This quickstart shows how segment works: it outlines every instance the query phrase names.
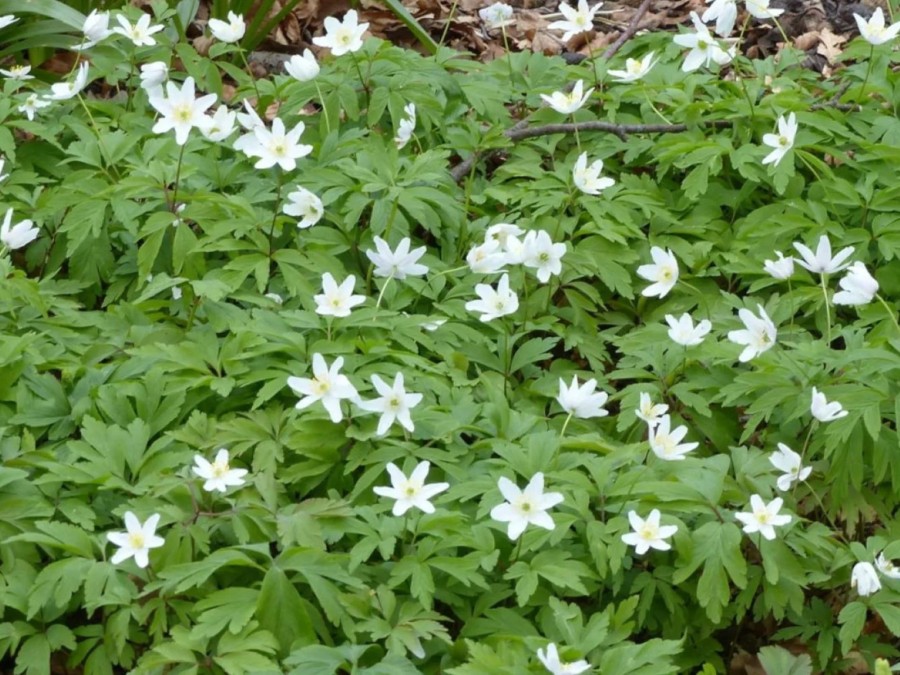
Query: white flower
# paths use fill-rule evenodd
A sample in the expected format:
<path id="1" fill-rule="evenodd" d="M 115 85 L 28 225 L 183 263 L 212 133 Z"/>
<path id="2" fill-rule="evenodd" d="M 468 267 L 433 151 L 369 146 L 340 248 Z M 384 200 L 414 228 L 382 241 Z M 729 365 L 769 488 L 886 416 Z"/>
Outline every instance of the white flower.
<path id="1" fill-rule="evenodd" d="M 515 541 L 530 523 L 550 531 L 556 526 L 547 510 L 562 502 L 563 495 L 556 492 L 544 493 L 544 474 L 538 471 L 523 491 L 517 485 L 505 477 L 501 477 L 498 482 L 498 487 L 506 502 L 495 506 L 490 513 L 491 518 L 497 522 L 508 522 L 508 536 Z"/>
<path id="2" fill-rule="evenodd" d="M 0 29 L 4 28 L 18 21 L 20 19 L 14 15 L 4 15 L 0 17 Z"/>
<path id="3" fill-rule="evenodd" d="M 107 532 L 107 540 L 120 548 L 111 557 L 110 562 L 116 565 L 133 556 L 138 567 L 145 568 L 149 565 L 149 549 L 160 547 L 165 544 L 165 540 L 155 534 L 156 527 L 160 519 L 160 514 L 152 514 L 142 525 L 133 512 L 127 511 L 124 515 L 124 521 L 127 532 Z"/>
<path id="4" fill-rule="evenodd" d="M 627 58 L 624 70 L 608 70 L 607 73 L 615 79 L 613 80 L 623 83 L 633 82 L 642 79 L 654 66 L 656 62 L 653 58 L 655 53 L 651 51 L 640 60 Z"/>
<path id="5" fill-rule="evenodd" d="M 868 596 L 875 593 L 881 589 L 881 582 L 873 565 L 867 562 L 859 562 L 854 565 L 851 574 L 851 588 L 855 588 L 860 596 Z"/>
<path id="6" fill-rule="evenodd" d="M 671 545 L 664 540 L 671 537 L 679 530 L 676 525 L 660 526 L 661 515 L 659 509 L 653 509 L 645 521 L 633 510 L 629 511 L 628 516 L 633 532 L 621 536 L 622 541 L 628 545 L 635 546 L 635 555 L 643 555 L 651 548 L 662 551 L 671 550 Z"/>
<path id="7" fill-rule="evenodd" d="M 739 317 L 745 325 L 745 329 L 733 330 L 728 333 L 728 339 L 737 344 L 746 346 L 739 357 L 739 362 L 747 362 L 767 351 L 774 346 L 777 336 L 777 329 L 761 305 L 757 305 L 760 314 L 757 318 L 750 310 L 743 308 L 738 311 Z"/>
<path id="8" fill-rule="evenodd" d="M 576 187 L 581 191 L 590 195 L 598 195 L 603 190 L 615 184 L 613 179 L 606 177 L 601 177 L 600 174 L 603 168 L 603 160 L 595 160 L 589 167 L 587 163 L 587 153 L 583 152 L 579 156 L 573 168 L 573 181 Z"/>
<path id="9" fill-rule="evenodd" d="M 8 70 L 0 69 L 0 73 L 5 77 L 15 80 L 23 81 L 35 78 L 29 74 L 32 66 L 24 65 L 12 65 Z"/>
<path id="10" fill-rule="evenodd" d="M 166 81 L 168 77 L 168 65 L 162 61 L 153 62 L 142 64 L 140 70 L 141 87 L 149 93 L 150 91 L 160 89 Z"/>
<path id="11" fill-rule="evenodd" d="M 95 8 L 85 19 L 82 29 L 84 36 L 83 42 L 71 48 L 75 50 L 84 50 L 89 48 L 111 35 L 112 31 L 108 29 L 110 15 L 109 12 L 98 12 Z"/>
<path id="12" fill-rule="evenodd" d="M 211 18 L 208 22 L 208 26 L 212 35 L 218 40 L 225 43 L 234 43 L 240 41 L 245 34 L 246 26 L 243 16 L 230 11 L 228 11 L 227 21 Z"/>
<path id="13" fill-rule="evenodd" d="M 320 68 L 313 53 L 307 47 L 301 55 L 293 55 L 284 65 L 285 69 L 290 76 L 299 81 L 303 82 L 312 80 L 320 73 Z"/>
<path id="14" fill-rule="evenodd" d="M 688 431 L 687 426 L 681 425 L 671 431 L 671 419 L 669 415 L 663 415 L 656 426 L 649 426 L 649 444 L 654 454 L 661 459 L 669 461 L 679 461 L 685 459 L 685 455 L 698 447 L 699 442 L 681 443 Z"/>
<path id="15" fill-rule="evenodd" d="M 302 187 L 298 186 L 296 189 L 287 195 L 287 202 L 281 207 L 284 214 L 300 218 L 297 224 L 298 228 L 305 229 L 313 226 L 320 221 L 324 213 L 324 208 L 320 198 L 312 192 Z"/>
<path id="16" fill-rule="evenodd" d="M 417 465 L 408 478 L 394 463 L 388 463 L 386 467 L 392 483 L 391 487 L 374 486 L 373 490 L 377 495 L 396 500 L 392 509 L 393 516 L 401 516 L 412 508 L 417 508 L 426 513 L 434 513 L 435 507 L 429 502 L 433 497 L 449 488 L 449 483 L 444 482 L 427 485 L 425 483 L 430 466 L 429 461 L 422 461 Z"/>
<path id="17" fill-rule="evenodd" d="M 425 253 L 427 249 L 423 246 L 410 251 L 411 240 L 408 236 L 401 240 L 393 252 L 387 242 L 376 235 L 373 240 L 377 250 L 368 250 L 364 253 L 375 266 L 373 274 L 378 277 L 396 278 L 402 280 L 409 276 L 421 276 L 428 273 L 428 267 L 417 262 Z"/>
<path id="18" fill-rule="evenodd" d="M 298 122 L 290 132 L 286 132 L 284 124 L 280 118 L 274 118 L 271 131 L 264 126 L 255 126 L 252 131 L 253 135 L 246 144 L 241 143 L 242 139 L 238 139 L 235 145 L 235 149 L 241 149 L 247 156 L 260 158 L 253 167 L 260 169 L 273 167 L 277 163 L 284 171 L 293 171 L 296 167 L 296 159 L 304 157 L 312 152 L 312 146 L 298 143 L 305 128 L 304 122 Z"/>
<path id="19" fill-rule="evenodd" d="M 776 166 L 793 146 L 795 137 L 798 127 L 796 120 L 796 115 L 792 111 L 786 119 L 783 115 L 777 119 L 778 134 L 765 134 L 763 137 L 763 143 L 773 149 L 762 161 L 763 166 L 772 162 Z"/>
<path id="20" fill-rule="evenodd" d="M 235 131 L 236 112 L 230 110 L 224 105 L 220 105 L 211 117 L 205 115 L 205 119 L 198 125 L 201 132 L 206 139 L 215 142 L 220 142 L 224 140 Z"/>
<path id="21" fill-rule="evenodd" d="M 737 9 L 736 0 L 705 0 L 712 5 L 706 9 L 701 18 L 703 22 L 707 22 L 716 21 L 715 29 L 717 34 L 722 37 L 728 37 L 731 33 L 734 27 L 737 16 Z"/>
<path id="22" fill-rule="evenodd" d="M 548 29 L 565 31 L 561 39 L 566 42 L 575 35 L 593 30 L 594 16 L 604 3 L 600 2 L 589 8 L 586 0 L 579 0 L 577 10 L 564 2 L 559 3 L 558 8 L 565 18 L 564 20 L 554 21 L 547 26 Z"/>
<path id="23" fill-rule="evenodd" d="M 791 277 L 794 273 L 794 258 L 789 256 L 785 258 L 781 251 L 774 251 L 778 257 L 775 261 L 766 259 L 764 262 L 764 270 L 775 279 L 783 280 Z"/>
<path id="24" fill-rule="evenodd" d="M 868 21 L 864 20 L 861 16 L 854 13 L 854 17 L 862 37 L 872 45 L 878 45 L 883 44 L 892 40 L 900 33 L 900 22 L 895 23 L 886 28 L 885 25 L 885 18 L 882 9 L 878 6 Z"/>
<path id="25" fill-rule="evenodd" d="M 515 224 L 505 223 L 499 223 L 489 227 L 486 231 L 484 240 L 486 243 L 492 240 L 496 240 L 499 244 L 501 250 L 506 253 L 509 253 L 508 247 L 510 243 L 510 239 L 520 237 L 525 231 Z"/>
<path id="26" fill-rule="evenodd" d="M 342 22 L 333 17 L 328 17 L 324 19 L 325 36 L 313 37 L 313 44 L 331 49 L 334 56 L 339 56 L 357 51 L 363 47 L 363 36 L 369 25 L 368 23 L 359 24 L 357 11 L 351 9 L 345 15 Z"/>
<path id="27" fill-rule="evenodd" d="M 849 265 L 844 262 L 854 251 L 854 247 L 846 247 L 832 257 L 831 245 L 827 235 L 821 235 L 817 247 L 815 254 L 802 243 L 796 242 L 792 246 L 801 254 L 802 260 L 796 260 L 799 264 L 810 272 L 822 274 L 830 274 L 840 271 Z"/>
<path id="28" fill-rule="evenodd" d="M 320 400 L 335 424 L 342 420 L 342 413 L 340 405 L 341 400 L 346 399 L 356 400 L 358 396 L 357 391 L 346 376 L 339 372 L 344 362 L 344 357 L 337 357 L 330 368 L 320 353 L 312 356 L 313 379 L 292 376 L 287 378 L 287 384 L 295 393 L 302 396 L 295 407 L 299 409 L 303 409 Z"/>
<path id="29" fill-rule="evenodd" d="M 182 298 L 183 294 L 182 288 L 178 286 L 171 287 L 171 295 L 173 300 L 176 301 L 180 300 Z"/>
<path id="30" fill-rule="evenodd" d="M 712 327 L 710 321 L 705 319 L 700 321 L 695 328 L 692 318 L 689 314 L 685 313 L 678 319 L 669 314 L 665 315 L 665 319 L 670 327 L 668 333 L 669 338 L 676 343 L 683 346 L 695 346 L 701 344 L 706 336 L 710 331 Z"/>
<path id="31" fill-rule="evenodd" d="M 654 263 L 639 266 L 636 273 L 644 279 L 654 283 L 643 290 L 642 295 L 651 297 L 655 296 L 661 298 L 668 294 L 677 283 L 679 275 L 678 262 L 671 250 L 653 246 L 650 253 Z"/>
<path id="32" fill-rule="evenodd" d="M 176 144 L 183 145 L 187 142 L 190 130 L 195 127 L 201 127 L 207 119 L 205 115 L 206 110 L 216 102 L 216 94 L 209 94 L 195 99 L 195 87 L 193 77 L 188 77 L 184 82 L 180 91 L 174 82 L 166 82 L 168 96 L 150 97 L 150 103 L 161 115 L 152 128 L 154 133 L 164 133 L 174 129 Z"/>
<path id="33" fill-rule="evenodd" d="M 419 393 L 407 393 L 404 387 L 404 377 L 402 373 L 396 373 L 393 385 L 388 385 L 376 374 L 371 375 L 373 384 L 380 397 L 367 401 L 356 401 L 359 408 L 371 412 L 377 412 L 381 414 L 376 433 L 379 437 L 385 435 L 396 420 L 406 431 L 414 432 L 414 424 L 411 418 L 410 409 L 418 405 L 423 400 L 423 395 Z"/>
<path id="34" fill-rule="evenodd" d="M 317 304 L 316 312 L 323 316 L 346 317 L 350 315 L 353 307 L 363 303 L 367 297 L 363 295 L 353 295 L 353 290 L 355 283 L 355 275 L 349 275 L 339 286 L 330 273 L 325 273 L 322 277 L 323 294 L 314 295 L 314 300 Z"/>
<path id="35" fill-rule="evenodd" d="M 480 18 L 484 23 L 487 29 L 499 29 L 514 23 L 512 19 L 514 11 L 510 5 L 500 2 L 495 2 L 489 6 L 478 10 L 478 14 Z"/>
<path id="36" fill-rule="evenodd" d="M 51 94 L 44 96 L 45 100 L 68 100 L 78 95 L 87 84 L 88 72 L 89 66 L 87 62 L 82 62 L 79 66 L 73 82 L 59 82 L 51 85 Z"/>
<path id="37" fill-rule="evenodd" d="M 548 233 L 544 230 L 532 231 L 527 232 L 522 243 L 521 263 L 527 268 L 536 269 L 536 275 L 541 284 L 549 281 L 551 275 L 559 275 L 562 269 L 561 260 L 566 252 L 566 243 L 553 243 Z"/>
<path id="38" fill-rule="evenodd" d="M 681 34 L 673 36 L 673 41 L 680 46 L 691 49 L 685 58 L 682 68 L 683 72 L 689 72 L 697 69 L 702 65 L 709 67 L 711 60 L 720 65 L 728 64 L 734 56 L 735 52 L 734 45 L 727 51 L 723 49 L 717 40 L 712 37 L 707 28 L 702 22 L 695 12 L 691 12 L 691 17 L 695 29 L 694 33 Z"/>
<path id="39" fill-rule="evenodd" d="M 249 472 L 245 469 L 232 469 L 229 464 L 229 453 L 227 449 L 222 448 L 217 451 L 213 464 L 199 454 L 194 456 L 196 466 L 192 467 L 193 473 L 206 481 L 202 488 L 209 492 L 216 491 L 225 493 L 230 486 L 241 486 L 245 484 L 244 476 Z"/>
<path id="40" fill-rule="evenodd" d="M 801 456 L 795 452 L 788 446 L 782 443 L 778 443 L 778 451 L 772 453 L 769 458 L 770 463 L 777 469 L 784 473 L 777 478 L 776 484 L 778 489 L 782 491 L 787 491 L 794 482 L 802 481 L 806 480 L 812 471 L 812 467 L 803 467 L 801 461 Z"/>
<path id="41" fill-rule="evenodd" d="M 581 108 L 588 100 L 594 89 L 588 89 L 586 93 L 583 90 L 583 80 L 578 80 L 575 84 L 570 92 L 559 91 L 553 92 L 550 96 L 541 94 L 541 98 L 551 107 L 558 112 L 565 114 L 572 114 Z"/>
<path id="42" fill-rule="evenodd" d="M 875 565 L 882 574 L 891 579 L 900 579 L 900 568 L 890 560 L 886 559 L 883 552 L 876 557 Z"/>
<path id="43" fill-rule="evenodd" d="M 1 182 L 6 179 L 9 175 L 10 174 L 3 174 L 3 170 L 5 166 L 6 159 L 1 156 L 0 157 L 0 182 Z"/>
<path id="44" fill-rule="evenodd" d="M 13 213 L 13 209 L 9 208 L 6 213 L 0 229 L 0 240 L 9 250 L 15 250 L 23 247 L 36 239 L 39 234 L 39 228 L 33 226 L 33 221 L 26 219 L 11 227 L 11 221 Z"/>
<path id="45" fill-rule="evenodd" d="M 234 143 L 234 149 L 244 151 L 244 148 L 239 146 L 240 141 L 254 138 L 253 131 L 257 128 L 266 126 L 265 122 L 261 119 L 253 107 L 249 99 L 244 99 L 243 103 L 244 113 L 237 112 L 237 120 L 240 125 L 251 133 L 244 136 Z"/>
<path id="46" fill-rule="evenodd" d="M 770 0 L 745 0 L 745 5 L 748 12 L 754 17 L 761 20 L 772 19 L 782 14 L 784 9 L 770 8 Z"/>
<path id="47" fill-rule="evenodd" d="M 546 653 L 540 647 L 537 651 L 538 658 L 551 675 L 578 675 L 590 669 L 590 664 L 585 660 L 581 660 L 574 662 L 565 663 L 561 661 L 555 643 L 547 644 Z"/>
<path id="48" fill-rule="evenodd" d="M 269 292 L 264 295 L 264 297 L 272 301 L 277 305 L 282 305 L 284 301 L 282 296 L 280 294 L 273 292 Z"/>
<path id="49" fill-rule="evenodd" d="M 474 287 L 479 299 L 470 301 L 465 304 L 465 309 L 472 312 L 481 313 L 480 320 L 486 322 L 499 317 L 514 313 L 518 308 L 519 304 L 518 297 L 514 291 L 510 290 L 508 274 L 503 274 L 496 290 L 488 284 L 478 284 Z"/>
<path id="50" fill-rule="evenodd" d="M 31 93 L 26 98 L 22 105 L 18 106 L 17 110 L 23 113 L 27 116 L 28 120 L 32 121 L 37 111 L 52 104 L 50 101 L 40 99 L 36 93 Z"/>
<path id="51" fill-rule="evenodd" d="M 848 415 L 848 411 L 844 410 L 842 406 L 839 402 L 833 401 L 829 403 L 823 393 L 818 391 L 816 387 L 812 387 L 812 391 L 810 411 L 813 417 L 822 422 L 829 422 L 839 419 Z"/>
<path id="52" fill-rule="evenodd" d="M 573 376 L 571 385 L 567 387 L 564 380 L 560 377 L 559 384 L 559 393 L 557 400 L 565 412 L 582 419 L 607 416 L 609 412 L 603 407 L 608 399 L 608 394 L 604 392 L 594 392 L 598 382 L 594 379 L 590 379 L 580 386 L 577 376 Z"/>
<path id="53" fill-rule="evenodd" d="M 402 149 L 411 139 L 415 129 L 416 123 L 416 107 L 414 103 L 409 103 L 405 105 L 403 110 L 407 117 L 401 120 L 398 126 L 397 134 L 394 139 L 394 141 L 398 149 Z"/>
<path id="54" fill-rule="evenodd" d="M 143 13 L 136 23 L 132 25 L 123 14 L 116 14 L 116 19 L 121 26 L 112 29 L 112 33 L 117 33 L 131 40 L 135 46 L 154 46 L 156 42 L 152 35 L 164 29 L 163 25 L 150 25 L 151 18 L 149 14 Z"/>
<path id="55" fill-rule="evenodd" d="M 879 288 L 879 283 L 870 275 L 863 262 L 857 261 L 851 264 L 844 277 L 838 283 L 843 290 L 836 292 L 832 298 L 835 305 L 849 305 L 856 306 L 870 303 L 875 297 Z"/>
<path id="56" fill-rule="evenodd" d="M 501 271 L 505 265 L 509 262 L 508 255 L 503 249 L 498 239 L 486 239 L 483 243 L 475 246 L 471 249 L 467 255 L 466 261 L 472 272 L 484 274 L 489 274 Z"/>
<path id="57" fill-rule="evenodd" d="M 635 415 L 649 426 L 651 430 L 658 425 L 662 418 L 668 410 L 668 404 L 653 404 L 649 393 L 644 392 L 640 393 L 639 406 L 635 411 Z"/>
<path id="58" fill-rule="evenodd" d="M 736 519 L 744 524 L 743 531 L 748 534 L 760 532 L 765 539 L 773 540 L 776 535 L 774 528 L 785 525 L 791 521 L 791 515 L 777 515 L 783 504 L 782 498 L 775 498 L 766 505 L 759 494 L 753 494 L 750 499 L 751 512 L 740 512 L 735 514 Z"/>

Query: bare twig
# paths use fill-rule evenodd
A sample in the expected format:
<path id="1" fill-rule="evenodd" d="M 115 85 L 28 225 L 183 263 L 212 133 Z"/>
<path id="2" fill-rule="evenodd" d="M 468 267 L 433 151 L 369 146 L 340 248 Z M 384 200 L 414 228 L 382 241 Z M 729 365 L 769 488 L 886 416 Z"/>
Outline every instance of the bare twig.
<path id="1" fill-rule="evenodd" d="M 648 10 L 652 0 L 644 0 L 634 14 L 625 30 L 606 50 L 602 55 L 604 59 L 610 59 L 624 44 L 629 39 L 633 36 L 638 29 L 639 23 Z"/>
<path id="2" fill-rule="evenodd" d="M 551 124 L 530 127 L 523 125 L 523 120 L 503 133 L 511 142 L 546 135 L 560 133 L 575 133 L 580 131 L 611 133 L 625 141 L 629 134 L 660 133 L 676 133 L 684 131 L 690 128 L 687 124 L 617 124 L 599 121 L 588 121 L 584 122 Z M 479 153 L 474 153 L 451 169 L 451 175 L 456 182 L 460 182 L 464 177 L 468 175 L 474 163 L 482 157 Z M 731 122 L 727 120 L 715 120 L 701 124 L 705 127 L 719 128 L 731 126 Z M 490 151 L 489 155 L 497 151 Z"/>
<path id="3" fill-rule="evenodd" d="M 840 103 L 840 98 L 844 95 L 851 85 L 851 83 L 847 82 L 840 88 L 830 100 L 813 104 L 810 108 L 812 111 L 819 110 L 826 108 L 834 108 L 843 111 L 850 111 L 857 110 L 859 106 L 847 103 Z"/>

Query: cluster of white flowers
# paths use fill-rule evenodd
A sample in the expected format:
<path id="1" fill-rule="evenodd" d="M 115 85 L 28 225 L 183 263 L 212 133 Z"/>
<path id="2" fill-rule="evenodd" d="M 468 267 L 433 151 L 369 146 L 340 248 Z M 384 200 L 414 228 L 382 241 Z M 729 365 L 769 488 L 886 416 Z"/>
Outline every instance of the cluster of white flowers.
<path id="1" fill-rule="evenodd" d="M 197 95 L 194 78 L 186 77 L 180 87 L 169 79 L 168 64 L 158 61 L 140 65 L 140 83 L 157 115 L 153 133 L 173 132 L 176 145 L 185 146 L 195 128 L 209 142 L 222 143 L 243 127 L 232 147 L 253 160 L 255 169 L 279 168 L 290 173 L 314 148 L 300 142 L 306 126 L 300 121 L 290 129 L 278 116 L 264 121 L 246 99 L 243 113 L 218 105 L 216 94 Z M 543 284 L 560 275 L 567 244 L 554 241 L 547 230 L 524 230 L 511 222 L 489 226 L 483 239 L 468 251 L 465 262 L 472 274 L 500 274 L 496 284 L 476 283 L 475 298 L 464 305 L 484 323 L 517 312 L 520 298 L 511 287 L 509 265 L 523 265 Z M 344 420 L 344 400 L 363 411 L 380 414 L 375 434 L 383 437 L 397 424 L 407 433 L 415 430 L 411 412 L 424 401 L 424 394 L 406 391 L 404 372 L 396 372 L 392 383 L 373 373 L 370 381 L 377 396 L 364 401 L 343 369 L 345 356 L 336 356 L 330 366 L 321 353 L 311 354 L 312 377 L 288 376 L 287 385 L 299 396 L 298 411 L 320 402 L 333 423 Z M 827 235 L 821 235 L 815 252 L 800 242 L 794 243 L 799 259 L 776 252 L 777 260 L 765 260 L 763 270 L 779 281 L 793 277 L 795 263 L 819 277 L 824 290 L 827 276 L 847 270 L 831 300 L 836 305 L 864 305 L 876 298 L 879 286 L 862 262 L 847 262 L 855 248 L 848 247 L 833 255 Z M 737 45 L 730 37 L 738 16 L 738 0 L 709 0 L 704 14 L 690 13 L 694 31 L 674 36 L 674 43 L 688 50 L 681 67 L 686 72 L 733 61 Z M 510 540 L 518 540 L 530 525 L 552 531 L 556 525 L 549 511 L 565 501 L 560 492 L 546 492 L 544 472 L 533 473 L 524 489 L 503 475 L 496 486 L 504 501 L 491 508 L 490 518 L 503 525 Z M 647 424 L 647 452 L 664 461 L 682 461 L 700 446 L 699 442 L 684 442 L 690 431 L 664 403 L 654 404 L 650 394 L 642 391 L 635 415 Z M 451 488 L 449 482 L 426 483 L 431 464 L 421 460 L 408 476 L 392 461 L 385 466 L 392 485 L 375 487 L 375 494 L 393 500 L 392 514 L 400 517 L 413 508 L 434 514 L 433 498 Z M 128 40 L 136 48 L 154 46 L 163 28 L 143 12 L 133 23 L 126 14 L 94 11 L 84 20 L 82 41 L 73 49 L 85 51 L 116 34 Z M 429 267 L 420 262 L 427 251 L 404 236 L 393 250 L 387 240 L 374 236 L 374 249 L 365 251 L 375 277 L 398 281 L 429 274 Z M 116 565 L 132 557 L 140 569 L 149 566 L 149 551 L 166 543 L 156 532 L 161 516 L 155 512 L 142 524 L 132 511 L 124 512 L 125 532 L 109 532 L 106 538 L 118 548 L 110 560 Z M 657 508 L 627 511 L 631 531 L 620 537 L 637 555 L 670 550 L 680 526 L 663 523 L 663 514 Z M 608 417 L 608 392 L 598 390 L 597 379 L 572 376 L 570 384 L 560 377 L 557 401 L 570 420 Z M 757 313 L 743 307 L 737 311 L 744 328 L 727 332 L 728 340 L 743 347 L 737 360 L 747 363 L 775 347 L 778 330 L 762 305 L 757 303 Z M 329 271 L 322 274 L 322 292 L 311 297 L 320 316 L 344 319 L 369 298 L 354 293 L 357 277 L 349 274 L 340 283 Z M 790 524 L 793 516 L 781 513 L 784 499 L 751 494 L 748 511 L 733 514 L 747 533 L 774 540 L 777 528 Z M 353 9 L 341 19 L 326 18 L 324 35 L 312 39 L 337 57 L 361 50 L 367 26 Z M 651 263 L 638 266 L 636 274 L 651 284 L 641 291 L 644 297 L 665 298 L 679 282 L 679 264 L 672 250 L 651 246 Z M 195 454 L 192 470 L 208 492 L 223 492 L 245 484 L 248 470 L 231 467 L 228 450 L 220 448 L 212 461 Z M 81 61 L 70 81 L 54 83 L 47 94 L 29 93 L 18 108 L 30 121 L 46 106 L 78 96 L 89 83 L 89 63 Z M 774 487 L 783 492 L 808 479 L 814 467 L 804 465 L 804 456 L 780 441 L 767 459 L 778 472 Z M 777 133 L 764 134 L 761 143 L 771 149 L 760 163 L 777 167 L 793 148 L 799 127 L 795 111 L 776 118 Z M 604 162 L 581 151 L 572 167 L 572 183 L 582 193 L 596 197 L 616 183 L 602 174 Z M 298 218 L 299 229 L 311 228 L 323 218 L 324 204 L 316 194 L 299 185 L 288 193 L 281 213 Z M 563 2 L 558 8 L 564 18 L 548 25 L 566 40 L 591 31 L 602 2 L 592 7 L 580 0 L 576 9 Z M 713 329 L 711 320 L 665 313 L 669 339 L 686 348 L 701 345 Z M 881 553 L 873 563 L 859 561 L 852 570 L 851 584 L 863 596 L 880 589 L 880 575 L 900 580 L 900 570 Z M 560 114 L 573 115 L 586 105 L 595 91 L 579 79 L 569 88 L 540 95 L 545 103 Z M 40 234 L 29 219 L 13 225 L 11 208 L 0 226 L 0 240 L 7 249 L 20 249 Z M 886 43 L 900 34 L 900 22 L 887 27 L 880 8 L 867 21 L 854 14 L 862 37 L 873 45 Z M 227 20 L 212 18 L 207 22 L 211 35 L 222 43 L 240 43 L 248 28 L 242 16 L 229 11 Z M 849 412 L 812 386 L 810 409 L 812 427 L 844 418 Z M 657 64 L 654 51 L 638 59 L 627 58 L 623 69 L 607 72 L 618 83 L 634 83 L 645 77 Z M 538 658 L 551 673 L 582 673 L 591 667 L 586 660 L 564 663 L 554 642 L 538 652 Z M 316 79 L 321 68 L 309 49 L 285 62 L 286 74 L 302 83 Z M 503 29 L 513 21 L 514 11 L 508 4 L 496 3 L 478 12 L 487 29 Z M 399 150 L 413 139 L 417 123 L 417 106 L 406 103 L 393 140 Z M 776 19 L 784 10 L 770 8 L 768 0 L 744 0 L 746 13 L 759 20 Z M 33 79 L 28 65 L 0 70 L 2 76 L 22 82 Z M 16 22 L 16 16 L 2 16 L 0 28 Z M 280 305 L 283 299 L 270 292 L 265 296 Z M 709 23 L 714 21 L 717 38 L 710 34 Z M 113 15 L 118 26 L 109 28 Z"/>
<path id="2" fill-rule="evenodd" d="M 776 251 L 778 260 L 764 260 L 764 270 L 774 278 L 780 280 L 786 280 L 793 276 L 795 269 L 795 262 L 811 273 L 821 275 L 824 288 L 824 277 L 846 270 L 846 275 L 838 282 L 841 290 L 835 293 L 831 300 L 833 304 L 855 306 L 871 303 L 877 296 L 879 284 L 860 260 L 850 263 L 846 261 L 855 251 L 854 247 L 846 247 L 833 255 L 829 236 L 822 234 L 819 239 L 815 252 L 801 242 L 795 242 L 794 247 L 800 255 L 799 259 L 784 257 L 781 251 Z"/>

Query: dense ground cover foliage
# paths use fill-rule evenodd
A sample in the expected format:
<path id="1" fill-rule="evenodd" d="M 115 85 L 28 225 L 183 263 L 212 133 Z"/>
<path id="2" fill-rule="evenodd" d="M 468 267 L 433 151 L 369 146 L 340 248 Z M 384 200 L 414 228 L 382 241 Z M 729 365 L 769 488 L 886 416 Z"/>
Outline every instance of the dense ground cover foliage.
<path id="1" fill-rule="evenodd" d="M 900 329 L 896 321 L 900 282 L 900 81 L 890 27 L 867 22 L 830 81 L 806 69 L 791 46 L 767 60 L 752 60 L 708 31 L 740 32 L 721 1 L 678 35 L 639 34 L 611 60 L 589 59 L 578 65 L 523 52 L 484 65 L 444 48 L 428 58 L 366 36 L 354 13 L 326 22 L 319 56 L 297 55 L 282 75 L 253 82 L 245 71 L 240 16 L 209 24 L 217 40 L 205 57 L 180 40 L 172 10 L 157 2 L 153 16 L 132 10 L 80 18 L 70 40 L 79 57 L 67 79 L 51 85 L 22 68 L 5 68 L 0 114 L 3 292 L 0 296 L 0 533 L 0 652 L 4 670 L 37 675 L 63 665 L 90 673 L 450 673 L 454 675 L 585 672 L 654 674 L 723 671 L 737 650 L 758 653 L 769 673 L 845 672 L 854 663 L 895 659 L 900 625 L 900 525 Z M 588 6 L 568 9 L 555 29 L 576 34 L 592 23 Z M 484 19 L 500 30 L 515 16 L 497 6 Z M 766 3 L 754 2 L 748 20 L 774 20 Z M 223 79 L 238 84 L 236 98 L 223 103 Z M 119 95 L 97 97 L 101 84 Z"/>

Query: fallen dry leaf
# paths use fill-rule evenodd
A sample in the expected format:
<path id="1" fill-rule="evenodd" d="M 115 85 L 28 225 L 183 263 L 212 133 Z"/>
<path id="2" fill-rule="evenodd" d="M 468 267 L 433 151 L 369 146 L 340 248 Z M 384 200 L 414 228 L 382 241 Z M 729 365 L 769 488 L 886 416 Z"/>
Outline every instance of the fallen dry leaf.
<path id="1" fill-rule="evenodd" d="M 829 28 L 824 28 L 820 33 L 820 42 L 817 48 L 817 53 L 823 56 L 828 60 L 829 64 L 833 64 L 836 57 L 843 53 L 839 46 L 847 41 L 846 37 L 834 34 Z"/>

